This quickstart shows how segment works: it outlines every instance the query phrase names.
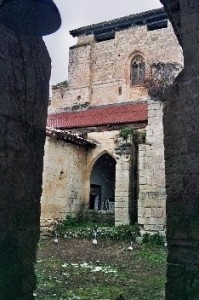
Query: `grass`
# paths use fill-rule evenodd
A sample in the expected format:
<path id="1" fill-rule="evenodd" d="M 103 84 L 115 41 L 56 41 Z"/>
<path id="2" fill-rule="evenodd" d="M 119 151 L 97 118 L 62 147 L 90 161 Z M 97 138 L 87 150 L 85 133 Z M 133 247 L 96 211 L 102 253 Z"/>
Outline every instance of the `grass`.
<path id="1" fill-rule="evenodd" d="M 58 224 L 56 230 L 59 235 L 60 236 L 68 238 L 66 239 L 73 238 L 90 238 L 93 236 L 93 232 L 97 227 L 98 231 L 98 235 L 103 238 L 105 239 L 120 240 L 128 240 L 135 241 L 136 237 L 139 236 L 139 230 L 138 226 L 134 225 L 122 225 L 115 227 L 114 225 L 110 226 L 109 224 L 100 224 L 96 225 L 95 223 L 85 220 L 78 220 L 77 218 L 68 216 L 65 220 Z"/>
<path id="2" fill-rule="evenodd" d="M 103 300 L 115 300 L 121 293 L 126 300 L 164 300 L 164 294 L 166 257 L 166 251 L 163 246 L 143 245 L 139 245 L 132 251 L 127 251 L 129 242 L 100 240 L 97 248 L 94 248 L 90 240 L 86 239 L 59 239 L 59 243 L 55 245 L 52 239 L 45 239 L 40 241 L 38 257 L 38 262 L 36 266 L 36 271 L 38 279 L 38 285 L 35 299 L 55 300 Z"/>

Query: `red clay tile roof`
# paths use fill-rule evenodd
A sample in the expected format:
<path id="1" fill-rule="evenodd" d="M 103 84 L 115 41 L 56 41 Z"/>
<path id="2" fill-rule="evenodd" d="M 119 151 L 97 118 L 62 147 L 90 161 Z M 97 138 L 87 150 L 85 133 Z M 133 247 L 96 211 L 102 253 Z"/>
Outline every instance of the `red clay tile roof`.
<path id="1" fill-rule="evenodd" d="M 47 122 L 47 126 L 54 128 L 78 128 L 98 126 L 107 125 L 111 125 L 133 123 L 146 122 L 148 119 L 147 107 L 147 103 L 129 103 L 131 104 L 115 105 L 103 106 L 91 108 L 84 111 L 72 112 L 66 112 L 49 115 Z"/>

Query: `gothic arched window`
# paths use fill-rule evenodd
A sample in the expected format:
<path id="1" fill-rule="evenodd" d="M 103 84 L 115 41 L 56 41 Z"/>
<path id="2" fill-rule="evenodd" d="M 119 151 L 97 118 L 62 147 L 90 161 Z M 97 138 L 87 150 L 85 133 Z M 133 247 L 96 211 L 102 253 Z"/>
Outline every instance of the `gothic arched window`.
<path id="1" fill-rule="evenodd" d="M 144 59 L 141 55 L 137 55 L 132 59 L 131 64 L 131 79 L 132 85 L 139 85 L 143 83 L 145 78 L 145 63 Z"/>

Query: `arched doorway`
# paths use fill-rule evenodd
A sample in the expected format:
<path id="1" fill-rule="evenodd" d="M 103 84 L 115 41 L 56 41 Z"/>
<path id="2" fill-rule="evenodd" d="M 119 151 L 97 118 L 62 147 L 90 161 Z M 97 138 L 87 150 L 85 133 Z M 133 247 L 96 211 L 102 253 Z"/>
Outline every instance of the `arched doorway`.
<path id="1" fill-rule="evenodd" d="M 116 162 L 114 158 L 110 155 L 107 153 L 104 154 L 98 158 L 94 165 L 91 173 L 90 182 L 90 209 L 101 210 L 107 210 L 114 211 L 115 193 L 115 168 Z"/>

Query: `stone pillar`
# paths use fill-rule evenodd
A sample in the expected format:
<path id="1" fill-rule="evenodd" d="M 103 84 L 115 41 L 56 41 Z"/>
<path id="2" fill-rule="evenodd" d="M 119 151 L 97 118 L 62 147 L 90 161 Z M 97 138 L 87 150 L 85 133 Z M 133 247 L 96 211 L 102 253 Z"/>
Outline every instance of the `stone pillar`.
<path id="1" fill-rule="evenodd" d="M 148 125 L 146 129 L 146 144 L 139 144 L 138 159 L 139 192 L 138 207 L 138 223 L 140 226 L 142 234 L 147 232 L 153 234 L 157 232 L 165 236 L 166 214 L 166 200 L 165 177 L 164 145 L 163 140 L 163 103 L 159 100 L 148 99 Z"/>
<path id="2" fill-rule="evenodd" d="M 137 221 L 137 213 L 136 190 L 136 179 L 135 175 L 136 163 L 136 150 L 132 143 L 132 139 L 130 136 L 127 143 L 123 143 L 118 147 L 116 152 L 117 154 L 116 172 L 115 195 L 115 225 L 126 225 L 131 223 L 129 222 L 133 222 Z"/>
<path id="3" fill-rule="evenodd" d="M 35 288 L 36 282 L 34 271 L 34 265 L 36 258 L 37 243 L 39 239 L 40 225 L 40 202 L 42 178 L 43 156 L 48 99 L 49 92 L 48 88 L 50 73 L 50 60 L 45 46 L 41 38 L 28 38 L 22 37 L 11 32 L 1 25 L 0 28 L 0 182 L 0 284 L 0 299 L 5 300 L 29 300 L 34 299 L 33 292 Z"/>
<path id="4" fill-rule="evenodd" d="M 196 0 L 179 0 L 179 11 L 181 23 L 181 35 L 185 61 L 185 68 L 176 80 L 173 86 L 168 93 L 168 99 L 165 103 L 164 116 L 165 149 L 167 205 L 167 228 L 168 250 L 168 268 L 167 273 L 166 296 L 167 300 L 199 300 L 199 137 L 198 133 L 199 117 L 199 53 L 198 49 L 199 39 L 199 2 Z M 167 7 L 174 1 L 166 1 Z M 172 10 L 170 12 L 172 19 Z"/>

